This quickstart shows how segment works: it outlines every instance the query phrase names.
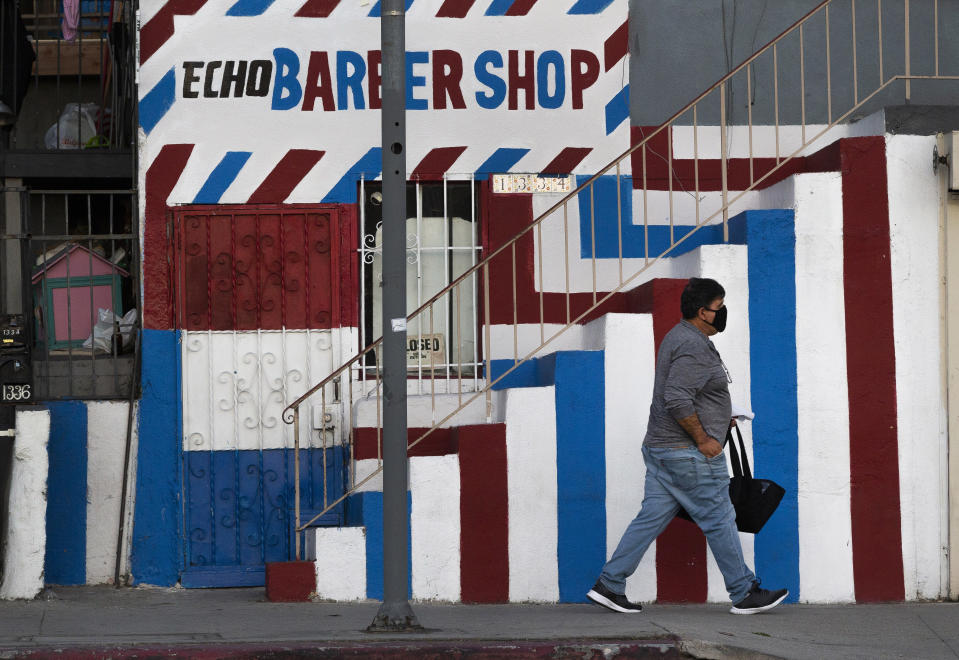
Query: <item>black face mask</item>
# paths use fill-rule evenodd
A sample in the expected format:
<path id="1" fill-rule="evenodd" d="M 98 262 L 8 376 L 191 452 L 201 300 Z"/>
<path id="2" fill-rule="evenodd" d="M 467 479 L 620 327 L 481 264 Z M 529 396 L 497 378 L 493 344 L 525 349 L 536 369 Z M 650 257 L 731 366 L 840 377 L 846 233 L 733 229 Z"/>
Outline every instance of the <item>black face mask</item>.
<path id="1" fill-rule="evenodd" d="M 705 321 L 708 324 L 715 328 L 718 334 L 719 333 L 723 332 L 726 326 L 727 320 L 727 308 L 724 304 L 719 310 L 715 310 L 714 315 L 715 313 L 714 319 L 712 323 Z"/>

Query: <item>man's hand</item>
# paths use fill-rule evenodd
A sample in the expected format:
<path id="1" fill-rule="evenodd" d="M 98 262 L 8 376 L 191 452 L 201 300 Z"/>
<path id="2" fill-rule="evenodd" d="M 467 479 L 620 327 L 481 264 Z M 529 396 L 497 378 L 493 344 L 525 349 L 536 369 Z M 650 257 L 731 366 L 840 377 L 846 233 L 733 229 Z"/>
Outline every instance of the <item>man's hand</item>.
<path id="1" fill-rule="evenodd" d="M 697 415 L 694 414 L 684 418 L 677 420 L 681 427 L 689 434 L 696 444 L 698 449 L 702 453 L 708 458 L 714 457 L 722 452 L 722 447 L 716 439 L 706 434 Z"/>
<path id="2" fill-rule="evenodd" d="M 722 446 L 717 440 L 711 437 L 708 437 L 702 442 L 696 444 L 700 452 L 704 454 L 708 459 L 719 455 L 722 451 Z"/>

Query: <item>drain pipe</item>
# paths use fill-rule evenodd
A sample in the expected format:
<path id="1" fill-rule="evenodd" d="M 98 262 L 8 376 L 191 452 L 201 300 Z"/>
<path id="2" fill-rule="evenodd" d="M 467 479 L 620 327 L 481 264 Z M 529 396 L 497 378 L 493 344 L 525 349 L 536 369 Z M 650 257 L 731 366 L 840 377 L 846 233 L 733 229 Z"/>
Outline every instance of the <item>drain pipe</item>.
<path id="1" fill-rule="evenodd" d="M 121 561 L 124 547 L 126 507 L 129 478 L 134 410 L 140 367 L 140 328 L 134 325 L 134 362 L 132 371 L 128 404 L 128 413 L 120 504 L 120 512 L 118 528 L 114 577 L 114 588 L 120 588 Z"/>

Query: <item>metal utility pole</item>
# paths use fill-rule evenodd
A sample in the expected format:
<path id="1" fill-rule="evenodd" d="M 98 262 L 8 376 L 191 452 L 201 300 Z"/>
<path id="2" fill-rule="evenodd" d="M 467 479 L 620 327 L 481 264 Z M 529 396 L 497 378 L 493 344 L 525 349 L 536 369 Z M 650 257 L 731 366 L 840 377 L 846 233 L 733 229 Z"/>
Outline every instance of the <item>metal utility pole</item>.
<path id="1" fill-rule="evenodd" d="M 382 353 L 384 412 L 383 447 L 384 472 L 383 483 L 383 544 L 384 600 L 368 631 L 408 631 L 422 629 L 409 603 L 407 486 L 408 482 L 406 362 L 406 193 L 405 114 L 406 88 L 405 61 L 405 0 L 382 0 L 381 6 L 383 227 L 382 232 L 382 304 L 383 342 Z"/>

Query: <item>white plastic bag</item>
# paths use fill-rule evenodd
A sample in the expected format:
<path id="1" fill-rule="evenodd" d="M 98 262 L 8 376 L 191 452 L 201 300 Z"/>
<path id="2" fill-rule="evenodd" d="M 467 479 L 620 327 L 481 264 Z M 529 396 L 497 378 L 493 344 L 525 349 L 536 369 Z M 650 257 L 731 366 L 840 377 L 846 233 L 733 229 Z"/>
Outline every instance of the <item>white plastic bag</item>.
<path id="1" fill-rule="evenodd" d="M 94 103 L 85 103 L 81 104 L 73 102 L 66 105 L 58 121 L 47 130 L 44 139 L 44 144 L 47 149 L 77 149 L 81 148 L 97 135 L 96 120 L 98 105 Z"/>
<path id="2" fill-rule="evenodd" d="M 137 316 L 137 309 L 133 308 L 118 319 L 111 309 L 98 308 L 98 321 L 94 326 L 91 334 L 82 344 L 83 348 L 92 349 L 101 352 L 112 352 L 112 343 L 115 330 L 119 331 L 118 351 L 124 347 L 132 344 L 133 334 Z"/>

